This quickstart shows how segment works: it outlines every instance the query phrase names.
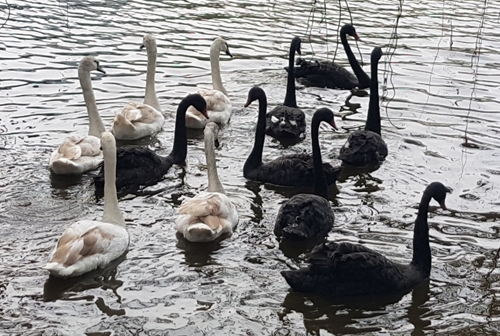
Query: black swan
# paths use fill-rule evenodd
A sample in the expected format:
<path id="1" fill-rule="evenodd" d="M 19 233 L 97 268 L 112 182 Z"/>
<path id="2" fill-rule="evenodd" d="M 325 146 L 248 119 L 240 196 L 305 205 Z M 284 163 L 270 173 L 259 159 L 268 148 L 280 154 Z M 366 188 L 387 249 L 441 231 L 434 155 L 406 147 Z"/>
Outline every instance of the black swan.
<path id="1" fill-rule="evenodd" d="M 282 205 L 279 211 L 274 228 L 274 232 L 278 237 L 282 236 L 287 239 L 292 240 L 306 240 L 310 238 L 324 238 L 334 224 L 334 214 L 328 199 L 328 188 L 323 168 L 319 143 L 318 135 L 320 123 L 324 121 L 335 127 L 333 112 L 326 108 L 321 108 L 315 112 L 312 120 L 311 133 L 313 153 L 314 181 L 314 194 L 299 194 L 295 195 Z"/>
<path id="2" fill-rule="evenodd" d="M 193 106 L 199 111 L 203 111 L 203 115 L 207 115 L 205 98 L 198 94 L 191 94 L 182 99 L 177 110 L 175 126 L 174 144 L 171 153 L 165 157 L 160 156 L 148 148 L 142 147 L 133 147 L 129 146 L 119 148 L 117 152 L 116 185 L 118 191 L 126 190 L 133 193 L 141 187 L 153 185 L 160 181 L 173 164 L 184 164 L 187 154 L 187 138 L 185 120 L 185 115 L 189 106 Z M 94 177 L 94 182 L 96 189 L 101 189 L 105 186 L 103 177 L 104 167 L 102 165 L 98 175 Z"/>
<path id="3" fill-rule="evenodd" d="M 299 58 L 297 61 L 297 67 L 295 67 L 295 76 L 303 85 L 312 86 L 342 89 L 352 89 L 356 88 L 363 89 L 370 87 L 370 78 L 363 70 L 359 64 L 348 43 L 346 35 L 350 35 L 357 40 L 360 40 L 354 27 L 350 24 L 345 24 L 340 31 L 341 41 L 343 45 L 349 61 L 355 75 L 351 73 L 344 67 L 331 61 L 319 61 L 317 60 L 309 61 Z M 292 66 L 286 68 L 288 72 Z"/>
<path id="4" fill-rule="evenodd" d="M 359 130 L 354 132 L 348 137 L 347 141 L 340 150 L 338 158 L 346 165 L 357 167 L 362 167 L 370 165 L 377 165 L 386 158 L 388 151 L 387 146 L 381 136 L 381 129 L 377 73 L 378 63 L 382 55 L 382 49 L 376 46 L 371 53 L 371 80 L 369 105 L 366 122 L 364 130 Z"/>
<path id="5" fill-rule="evenodd" d="M 259 100 L 259 112 L 254 144 L 252 151 L 245 163 L 243 169 L 244 177 L 250 180 L 284 186 L 300 187 L 301 186 L 312 186 L 314 182 L 314 172 L 312 156 L 307 153 L 287 155 L 276 159 L 266 164 L 262 164 L 262 154 L 265 138 L 265 128 L 266 118 L 267 100 L 265 92 L 260 87 L 253 87 L 249 92 L 246 107 L 255 100 Z M 323 164 L 323 168 L 325 172 L 327 184 L 329 185 L 335 183 L 342 167 L 334 167 L 329 164 Z"/>
<path id="6" fill-rule="evenodd" d="M 446 193 L 451 191 L 439 182 L 433 182 L 425 189 L 419 206 L 418 215 L 414 225 L 413 254 L 412 261 L 408 264 L 399 264 L 388 259 L 381 254 L 361 245 L 349 243 L 324 243 L 315 247 L 309 257 L 310 266 L 304 269 L 284 271 L 280 272 L 291 287 L 297 292 L 314 293 L 332 297 L 338 297 L 387 294 L 408 291 L 429 277 L 431 269 L 431 252 L 429 244 L 429 230 L 427 221 L 429 204 L 432 197 L 446 210 L 445 203 Z"/>
<path id="7" fill-rule="evenodd" d="M 278 106 L 268 113 L 266 119 L 266 126 L 265 133 L 270 136 L 278 140 L 291 139 L 303 139 L 305 136 L 306 124 L 305 115 L 303 111 L 299 109 L 296 102 L 295 83 L 294 70 L 288 72 L 288 75 L 285 99 L 283 105 Z M 300 56 L 301 39 L 298 37 L 294 37 L 290 45 L 289 56 L 289 65 L 293 68 L 295 53 L 296 51 Z"/>

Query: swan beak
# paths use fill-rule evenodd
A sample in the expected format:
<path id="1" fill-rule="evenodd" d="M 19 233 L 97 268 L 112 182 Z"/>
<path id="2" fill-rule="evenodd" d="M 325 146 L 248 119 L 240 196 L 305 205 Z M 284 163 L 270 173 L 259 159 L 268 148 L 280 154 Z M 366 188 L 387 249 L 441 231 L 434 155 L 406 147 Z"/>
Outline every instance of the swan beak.
<path id="1" fill-rule="evenodd" d="M 220 144 L 219 139 L 216 138 L 214 142 L 214 144 L 215 148 L 219 148 L 220 146 Z"/>
<path id="2" fill-rule="evenodd" d="M 339 130 L 338 129 L 336 125 L 334 120 L 333 119 L 330 123 L 330 124 L 335 130 Z"/>
<path id="3" fill-rule="evenodd" d="M 205 116 L 208 120 L 209 118 L 208 113 L 206 108 L 201 112 L 203 116 Z"/>
<path id="4" fill-rule="evenodd" d="M 145 48 L 145 46 L 143 43 L 140 47 L 140 51 L 141 50 Z"/>
<path id="5" fill-rule="evenodd" d="M 244 106 L 245 108 L 249 106 L 250 105 L 252 101 L 251 100 L 247 100 L 247 101 Z"/>
<path id="6" fill-rule="evenodd" d="M 440 205 L 443 210 L 447 210 L 445 203 L 445 201 L 441 201 L 443 202 L 440 202 Z"/>
<path id="7" fill-rule="evenodd" d="M 354 36 L 354 37 L 356 41 L 362 41 L 357 34 Z"/>
<path id="8" fill-rule="evenodd" d="M 301 51 L 300 46 L 296 51 L 298 54 L 299 55 L 301 55 Z"/>
<path id="9" fill-rule="evenodd" d="M 97 66 L 97 69 L 96 70 L 104 74 L 106 74 L 106 73 L 102 68 L 101 66 Z"/>
<path id="10" fill-rule="evenodd" d="M 233 58 L 233 56 L 230 52 L 228 48 L 226 51 L 226 55 L 231 56 L 229 57 Z"/>

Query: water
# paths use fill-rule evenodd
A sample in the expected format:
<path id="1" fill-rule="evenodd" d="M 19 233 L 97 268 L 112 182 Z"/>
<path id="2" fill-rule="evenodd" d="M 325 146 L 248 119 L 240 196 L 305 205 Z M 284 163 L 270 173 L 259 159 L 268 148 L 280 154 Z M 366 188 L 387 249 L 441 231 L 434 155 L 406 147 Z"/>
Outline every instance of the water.
<path id="1" fill-rule="evenodd" d="M 447 198 L 448 212 L 432 206 L 429 221 L 433 265 L 431 280 L 403 297 L 382 302 L 370 299 L 346 303 L 330 302 L 293 293 L 278 272 L 304 264 L 304 256 L 285 255 L 271 231 L 279 205 L 293 193 L 245 181 L 241 169 L 250 150 L 256 118 L 256 105 L 243 109 L 248 89 L 257 84 L 266 90 L 271 108 L 284 100 L 288 48 L 292 35 L 302 36 L 304 57 L 334 55 L 339 11 L 337 2 L 318 3 L 309 44 L 307 19 L 312 3 L 291 1 L 92 1 L 10 1 L 10 18 L 0 30 L 0 150 L 2 161 L 0 177 L 0 335 L 184 335 L 425 334 L 480 335 L 500 332 L 500 273 L 497 266 L 500 168 L 499 147 L 500 74 L 498 1 L 480 2 L 404 2 L 395 40 L 391 40 L 400 2 L 353 1 L 348 3 L 360 38 L 359 49 L 366 63 L 373 46 L 381 46 L 388 55 L 382 58 L 379 75 L 381 83 L 383 135 L 391 152 L 379 171 L 341 180 L 335 198 L 336 225 L 328 240 L 362 243 L 403 263 L 411 257 L 413 223 L 421 193 L 429 182 L 439 180 L 455 191 Z M 53 178 L 46 167 L 50 153 L 70 131 L 87 132 L 87 119 L 76 70 L 82 55 L 97 55 L 108 75 L 92 74 L 97 104 L 107 126 L 125 101 L 143 99 L 147 55 L 139 49 L 144 33 L 156 34 L 159 52 L 156 88 L 167 119 L 165 130 L 152 145 L 161 155 L 171 151 L 174 114 L 178 101 L 197 87 L 211 87 L 208 48 L 215 35 L 226 37 L 234 58 L 221 57 L 222 78 L 235 107 L 231 123 L 222 132 L 222 147 L 217 151 L 221 180 L 240 211 L 240 223 L 232 238 L 201 247 L 177 239 L 174 228 L 175 210 L 183 199 L 207 187 L 201 134 L 194 134 L 189 144 L 187 169 L 173 168 L 164 181 L 148 190 L 161 191 L 154 196 L 126 197 L 120 201 L 131 237 L 130 252 L 114 266 L 78 281 L 52 282 L 42 268 L 57 237 L 73 219 L 99 219 L 102 214 L 102 200 L 95 200 L 90 175 L 69 179 Z M 338 133 L 321 127 L 320 138 L 324 159 L 333 161 L 349 132 L 365 121 L 369 96 L 351 96 L 349 92 L 298 87 L 297 100 L 310 119 L 315 108 L 327 106 L 337 112 Z M 309 135 L 307 141 L 285 150 L 268 138 L 263 156 L 267 161 L 282 154 L 311 149 Z M 340 47 L 335 60 L 346 64 L 345 54 Z M 7 18 L 7 5 L 0 4 L 1 21 Z M 341 23 L 350 21 L 344 2 Z M 330 18 L 327 28 L 321 20 L 324 13 Z"/>

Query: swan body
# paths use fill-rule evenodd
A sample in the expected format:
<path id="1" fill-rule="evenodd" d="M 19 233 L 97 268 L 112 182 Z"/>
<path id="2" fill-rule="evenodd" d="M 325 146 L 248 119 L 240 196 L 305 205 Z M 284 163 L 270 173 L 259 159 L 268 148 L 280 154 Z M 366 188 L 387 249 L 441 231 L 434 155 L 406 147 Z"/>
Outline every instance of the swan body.
<path id="1" fill-rule="evenodd" d="M 192 94 L 185 97 L 179 104 L 177 111 L 175 126 L 174 142 L 172 150 L 168 156 L 164 157 L 157 154 L 149 148 L 130 146 L 120 147 L 117 152 L 117 159 L 116 186 L 119 191 L 125 190 L 131 192 L 135 191 L 142 187 L 153 185 L 160 181 L 173 164 L 184 164 L 187 154 L 187 136 L 185 122 L 185 114 L 189 106 L 193 105 L 196 108 L 206 114 L 206 101 L 199 94 Z M 94 184 L 97 189 L 102 189 L 104 185 L 104 177 L 105 165 L 101 167 L 97 176 L 94 177 Z"/>
<path id="2" fill-rule="evenodd" d="M 213 89 L 201 89 L 197 91 L 207 102 L 207 110 L 208 118 L 193 107 L 189 108 L 186 114 L 186 127 L 198 129 L 203 129 L 208 122 L 214 122 L 219 124 L 222 126 L 228 123 L 231 116 L 232 108 L 232 104 L 227 96 L 227 92 L 223 85 L 220 72 L 219 55 L 222 52 L 226 53 L 228 56 L 232 57 L 227 43 L 224 39 L 217 37 L 212 44 L 210 50 L 211 73 Z"/>
<path id="3" fill-rule="evenodd" d="M 359 167 L 377 165 L 384 160 L 388 154 L 388 148 L 381 136 L 380 109 L 379 105 L 378 82 L 377 70 L 379 61 L 382 55 L 382 50 L 377 47 L 373 49 L 371 57 L 371 79 L 370 98 L 366 124 L 364 130 L 359 130 L 352 133 L 348 138 L 346 144 L 339 150 L 339 158 L 345 165 Z"/>
<path id="4" fill-rule="evenodd" d="M 129 235 L 125 227 L 125 222 L 118 206 L 115 184 L 116 146 L 113 135 L 105 131 L 102 135 L 102 143 L 106 165 L 105 177 L 104 206 L 104 213 L 102 221 L 83 220 L 74 223 L 67 228 L 59 239 L 49 258 L 49 262 L 43 267 L 56 277 L 70 277 L 80 275 L 98 268 L 103 268 L 126 251 L 129 244 Z"/>
<path id="5" fill-rule="evenodd" d="M 322 163 L 318 137 L 319 126 L 322 121 L 327 122 L 335 128 L 334 116 L 331 110 L 324 108 L 316 111 L 313 117 L 311 130 L 313 147 L 314 187 L 314 194 L 298 194 L 293 196 L 281 206 L 275 223 L 274 232 L 278 237 L 283 237 L 290 240 L 302 240 L 324 238 L 333 226 L 335 217 L 328 199 L 328 191 Z"/>
<path id="6" fill-rule="evenodd" d="M 310 186 L 314 184 L 314 170 L 313 159 L 310 154 L 302 153 L 283 156 L 265 164 L 262 163 L 262 154 L 265 137 L 265 127 L 266 119 L 267 99 L 264 91 L 258 87 L 254 87 L 249 91 L 247 103 L 245 107 L 249 106 L 252 101 L 259 100 L 259 113 L 256 130 L 254 146 L 244 165 L 243 172 L 246 179 L 283 186 L 290 186 L 294 187 L 305 186 Z M 323 164 L 323 167 L 328 185 L 335 183 L 341 170 L 341 167 L 334 167 L 330 164 Z"/>
<path id="7" fill-rule="evenodd" d="M 147 47 L 148 59 L 145 98 L 143 103 L 129 102 L 126 104 L 121 112 L 116 114 L 113 123 L 111 130 L 117 139 L 124 140 L 134 140 L 149 136 L 153 136 L 161 130 L 164 124 L 165 120 L 158 101 L 155 89 L 155 78 L 157 51 L 156 39 L 150 34 L 144 36 L 141 48 Z"/>
<path id="8" fill-rule="evenodd" d="M 102 162 L 103 158 L 100 141 L 100 134 L 105 130 L 104 125 L 97 109 L 96 103 L 91 84 L 90 72 L 96 70 L 105 73 L 95 58 L 90 56 L 82 57 L 78 70 L 78 74 L 86 105 L 89 118 L 89 134 L 86 136 L 79 134 L 73 134 L 64 139 L 62 143 L 51 155 L 49 162 L 49 167 L 53 173 L 61 175 L 77 175 L 97 168 Z"/>
<path id="9" fill-rule="evenodd" d="M 427 216 L 429 203 L 433 197 L 446 210 L 445 203 L 446 193 L 451 191 L 439 182 L 433 182 L 425 190 L 421 200 L 417 218 L 415 222 L 413 245 L 413 258 L 409 264 L 401 264 L 390 260 L 381 254 L 361 245 L 343 242 L 339 243 L 331 242 L 318 245 L 312 251 L 309 260 L 310 264 L 307 268 L 296 270 L 285 271 L 281 273 L 287 282 L 297 292 L 314 293 L 332 297 L 336 297 L 398 293 L 409 290 L 429 277 L 431 268 L 431 253 L 429 243 Z"/>
<path id="10" fill-rule="evenodd" d="M 362 69 L 352 51 L 348 43 L 346 35 L 353 36 L 356 40 L 360 40 L 354 27 L 349 24 L 345 24 L 340 31 L 341 41 L 348 57 L 349 62 L 354 72 L 354 75 L 345 68 L 335 62 L 329 61 L 317 61 L 319 60 L 308 61 L 304 59 L 298 59 L 295 69 L 296 76 L 303 85 L 342 89 L 353 89 L 355 88 L 364 89 L 370 86 L 370 78 Z M 288 72 L 291 67 L 291 65 L 287 69 Z"/>
<path id="11" fill-rule="evenodd" d="M 208 190 L 200 193 L 194 197 L 183 202 L 179 210 L 179 216 L 176 221 L 178 231 L 188 240 L 194 242 L 205 242 L 214 240 L 226 233 L 232 233 L 239 220 L 239 216 L 235 207 L 229 198 L 225 193 L 224 189 L 218 177 L 216 165 L 215 152 L 214 146 L 217 139 L 218 128 L 217 124 L 210 122 L 206 127 L 204 132 L 205 150 L 208 172 Z"/>
<path id="12" fill-rule="evenodd" d="M 278 106 L 269 112 L 266 117 L 266 126 L 265 133 L 270 136 L 278 140 L 289 139 L 301 140 L 305 138 L 306 121 L 304 112 L 298 108 L 296 101 L 294 69 L 293 67 L 295 52 L 301 55 L 301 39 L 298 37 L 294 37 L 291 43 L 289 53 L 289 64 L 291 67 L 288 75 L 285 99 L 283 105 Z"/>

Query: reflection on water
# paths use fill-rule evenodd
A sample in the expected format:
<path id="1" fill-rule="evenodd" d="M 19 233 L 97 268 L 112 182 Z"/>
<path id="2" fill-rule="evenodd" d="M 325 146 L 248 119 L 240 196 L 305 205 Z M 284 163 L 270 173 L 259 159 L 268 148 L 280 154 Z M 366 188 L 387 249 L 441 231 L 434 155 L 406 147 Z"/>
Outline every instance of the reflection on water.
<path id="1" fill-rule="evenodd" d="M 499 245 L 500 143 L 499 2 L 462 1 L 383 3 L 371 1 L 317 2 L 314 20 L 310 15 L 311 1 L 146 1 L 38 2 L 14 0 L 0 6 L 0 21 L 10 18 L 0 30 L 0 98 L 0 236 L 0 328 L 6 335 L 163 335 L 197 335 L 410 334 L 439 333 L 455 335 L 494 334 L 500 332 L 498 249 Z M 332 57 L 336 48 L 337 26 L 350 21 L 348 6 L 361 41 L 354 50 L 367 72 L 370 49 L 381 45 L 385 54 L 380 63 L 382 134 L 390 150 L 386 161 L 376 171 L 347 171 L 329 192 L 337 219 L 328 240 L 361 243 L 397 261 L 407 262 L 411 254 L 414 220 L 422 191 L 429 182 L 438 180 L 455 190 L 447 199 L 448 212 L 430 210 L 429 220 L 433 267 L 430 281 L 404 295 L 388 298 L 365 298 L 350 302 L 333 302 L 293 293 L 278 272 L 306 265 L 308 246 L 288 246 L 272 235 L 279 205 L 300 190 L 263 185 L 243 179 L 242 166 L 252 147 L 258 107 L 243 108 L 249 88 L 257 84 L 266 91 L 270 110 L 284 101 L 288 47 L 292 36 L 303 36 L 302 58 Z M 166 156 L 172 148 L 175 111 L 181 98 L 199 88 L 211 88 L 208 48 L 215 36 L 221 35 L 229 42 L 234 59 L 221 59 L 222 78 L 234 108 L 231 122 L 221 130 L 217 154 L 220 179 L 239 211 L 240 223 L 231 238 L 208 244 L 192 244 L 175 235 L 176 210 L 183 200 L 208 187 L 201 131 L 190 132 L 186 167 L 174 166 L 162 182 L 136 195 L 122 195 L 120 202 L 131 238 L 129 254 L 110 267 L 70 281 L 53 280 L 41 268 L 64 227 L 78 219 L 101 219 L 103 200 L 93 194 L 92 174 L 68 178 L 51 175 L 47 168 L 49 155 L 70 131 L 86 133 L 88 120 L 76 72 L 81 56 L 95 54 L 108 74 L 93 77 L 94 93 L 106 127 L 126 101 L 143 99 L 147 56 L 138 49 L 145 33 L 155 34 L 158 43 L 157 92 L 167 121 L 162 133 L 141 143 Z M 339 131 L 319 132 L 324 162 L 338 163 L 337 154 L 351 132 L 364 126 L 369 97 L 366 91 L 341 91 L 297 86 L 297 101 L 310 124 L 314 110 L 326 106 L 335 111 Z M 263 160 L 268 161 L 281 155 L 311 151 L 310 135 L 301 143 L 287 147 L 266 138 Z M 345 53 L 340 46 L 334 60 L 346 65 Z"/>

